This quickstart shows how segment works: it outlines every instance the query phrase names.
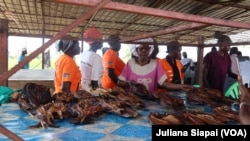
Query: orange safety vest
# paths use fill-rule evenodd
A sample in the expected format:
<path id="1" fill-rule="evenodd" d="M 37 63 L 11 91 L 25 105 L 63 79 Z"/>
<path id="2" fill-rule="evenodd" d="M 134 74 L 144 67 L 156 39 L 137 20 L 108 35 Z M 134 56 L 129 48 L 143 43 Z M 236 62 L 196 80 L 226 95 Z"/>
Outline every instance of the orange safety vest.
<path id="1" fill-rule="evenodd" d="M 118 53 L 111 49 L 108 49 L 105 53 L 102 59 L 103 63 L 103 74 L 101 80 L 101 86 L 104 88 L 112 88 L 116 86 L 117 86 L 111 79 L 108 74 L 108 68 L 113 68 L 115 73 L 117 77 L 121 74 L 122 71 L 125 66 L 125 63 L 119 58 Z"/>
<path id="2" fill-rule="evenodd" d="M 163 68 L 164 71 L 167 76 L 167 82 L 168 82 L 172 83 L 174 72 L 173 74 L 173 70 L 172 67 L 166 59 L 167 58 L 162 58 L 164 59 L 160 59 L 159 62 Z M 183 66 L 181 62 L 181 61 L 176 59 L 176 64 L 179 71 L 181 82 L 184 83 L 185 73 L 183 70 Z"/>

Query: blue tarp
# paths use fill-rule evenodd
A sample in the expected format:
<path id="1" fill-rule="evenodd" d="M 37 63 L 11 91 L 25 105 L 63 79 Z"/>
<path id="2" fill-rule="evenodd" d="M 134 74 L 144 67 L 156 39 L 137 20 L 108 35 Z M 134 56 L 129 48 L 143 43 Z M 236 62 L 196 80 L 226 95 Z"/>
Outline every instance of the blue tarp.
<path id="1" fill-rule="evenodd" d="M 31 116 L 25 112 L 20 109 L 17 103 L 5 103 L 0 106 L 0 124 L 20 137 L 26 141 L 123 141 L 152 141 L 152 127 L 149 121 L 148 116 L 150 112 L 165 113 L 170 113 L 168 114 L 179 112 L 171 108 L 167 108 L 160 105 L 159 101 L 149 101 L 145 100 L 146 107 L 142 109 L 138 109 L 139 116 L 135 118 L 127 118 L 119 116 L 114 114 L 108 113 L 104 114 L 92 123 L 84 124 L 71 124 L 68 119 L 55 120 L 55 125 L 61 126 L 58 128 L 41 128 L 29 129 L 28 127 L 32 125 L 36 125 L 39 121 L 36 117 Z M 192 104 L 186 101 L 186 111 L 194 110 L 209 113 L 213 112 L 213 109 L 208 105 Z M 186 98 L 186 93 L 176 93 L 172 94 L 179 97 L 185 100 Z M 0 141 L 10 141 L 10 139 L 0 133 Z"/>

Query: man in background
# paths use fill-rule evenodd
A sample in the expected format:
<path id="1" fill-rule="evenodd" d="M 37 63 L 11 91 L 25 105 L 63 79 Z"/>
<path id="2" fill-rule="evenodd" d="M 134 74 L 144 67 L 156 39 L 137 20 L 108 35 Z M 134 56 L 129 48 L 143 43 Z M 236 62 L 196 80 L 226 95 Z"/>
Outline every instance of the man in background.
<path id="1" fill-rule="evenodd" d="M 214 46 L 211 48 L 211 52 L 217 52 L 217 48 Z"/>
<path id="2" fill-rule="evenodd" d="M 184 84 L 194 84 L 195 75 L 194 68 L 194 64 L 192 60 L 193 59 L 191 59 L 187 57 L 187 53 L 185 52 L 183 52 L 182 55 L 183 59 L 182 57 L 181 62 L 183 66 L 183 68 L 185 73 Z"/>
<path id="3" fill-rule="evenodd" d="M 85 32 L 83 35 L 84 38 L 89 45 L 89 50 L 83 52 L 80 56 L 80 68 L 82 77 L 81 78 L 81 85 L 83 89 L 90 92 L 90 91 L 100 87 L 100 81 L 103 71 L 102 59 L 100 55 L 96 53 L 96 52 L 102 48 L 103 44 L 103 36 L 102 34 L 97 28 L 93 27 L 89 29 L 85 31 Z"/>
<path id="4" fill-rule="evenodd" d="M 27 52 L 27 48 L 23 47 L 25 48 L 22 48 L 21 55 L 19 56 L 18 63 L 19 63 L 23 60 L 25 59 Z M 29 63 L 25 64 L 22 68 L 23 69 L 29 69 Z"/>

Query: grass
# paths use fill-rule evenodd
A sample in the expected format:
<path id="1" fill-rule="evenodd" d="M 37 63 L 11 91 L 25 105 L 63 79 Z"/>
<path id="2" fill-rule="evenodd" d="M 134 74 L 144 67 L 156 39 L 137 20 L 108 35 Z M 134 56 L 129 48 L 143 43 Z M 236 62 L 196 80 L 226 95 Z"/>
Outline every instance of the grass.
<path id="1" fill-rule="evenodd" d="M 40 55 L 36 57 L 29 62 L 29 69 L 42 69 L 42 55 Z M 122 60 L 126 63 L 131 57 L 130 50 L 130 46 L 128 45 L 124 45 L 122 49 L 120 51 L 120 56 Z M 8 61 L 8 70 L 9 70 L 14 67 L 14 66 L 18 64 L 18 56 L 9 56 Z M 51 67 L 48 68 L 50 69 L 54 69 L 54 65 L 56 60 L 60 54 L 56 53 L 52 54 L 50 58 L 51 60 L 50 65 L 51 63 Z M 77 61 L 76 59 L 76 62 L 78 66 L 79 64 L 79 56 Z"/>
<path id="2" fill-rule="evenodd" d="M 42 69 L 42 59 L 41 57 L 37 57 L 33 59 L 29 62 L 29 68 L 32 69 Z M 18 61 L 18 57 L 9 57 L 8 62 L 8 70 L 9 70 L 15 66 L 16 64 L 17 66 Z M 56 61 L 52 60 L 51 63 L 51 67 L 48 67 L 52 69 L 53 67 L 54 69 L 54 62 Z"/>

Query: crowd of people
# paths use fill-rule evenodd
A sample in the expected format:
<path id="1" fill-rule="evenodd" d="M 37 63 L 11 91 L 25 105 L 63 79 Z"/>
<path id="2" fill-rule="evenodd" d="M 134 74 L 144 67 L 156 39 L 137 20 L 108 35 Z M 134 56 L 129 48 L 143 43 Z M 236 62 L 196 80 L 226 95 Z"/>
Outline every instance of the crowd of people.
<path id="1" fill-rule="evenodd" d="M 97 88 L 113 88 L 117 86 L 121 86 L 128 85 L 128 82 L 133 81 L 143 84 L 151 94 L 156 91 L 161 90 L 184 90 L 192 88 L 192 85 L 184 84 L 184 72 L 182 68 L 182 64 L 180 60 L 182 47 L 180 43 L 176 41 L 171 42 L 167 45 L 168 55 L 163 59 L 156 58 L 159 50 L 156 40 L 149 38 L 154 44 L 145 43 L 143 42 L 135 46 L 134 50 L 131 52 L 132 56 L 130 60 L 126 63 L 120 58 L 118 53 L 121 47 L 120 39 L 118 35 L 110 35 L 107 40 L 109 47 L 102 50 L 103 55 L 102 57 L 96 53 L 97 50 L 102 49 L 103 39 L 103 35 L 97 28 L 93 27 L 85 31 L 83 35 L 84 40 L 89 44 L 90 49 L 80 54 L 80 67 L 77 66 L 73 59 L 75 55 L 80 53 L 78 41 L 68 40 L 60 40 L 58 47 L 58 51 L 62 51 L 64 54 L 56 61 L 55 68 L 55 89 L 54 93 L 63 92 L 68 92 L 72 93 L 79 89 L 90 91 Z"/>
<path id="2" fill-rule="evenodd" d="M 123 86 L 128 85 L 132 81 L 143 84 L 147 89 L 150 95 L 156 91 L 188 90 L 192 89 L 195 82 L 195 73 L 194 62 L 187 56 L 187 52 L 182 52 L 182 45 L 177 41 L 172 41 L 167 44 L 167 54 L 165 58 L 158 58 L 157 56 L 159 49 L 156 40 L 150 38 L 153 44 L 151 44 L 147 41 L 135 45 L 131 49 L 131 58 L 125 63 L 119 56 L 119 52 L 121 45 L 119 35 L 111 35 L 106 39 L 110 47 L 103 48 L 103 35 L 97 28 L 93 27 L 85 31 L 83 35 L 84 40 L 89 44 L 90 49 L 80 54 L 80 67 L 77 66 L 74 60 L 74 56 L 80 53 L 80 50 L 78 41 L 70 40 L 60 40 L 58 47 L 58 51 L 62 51 L 64 54 L 56 61 L 55 70 L 55 93 L 62 92 L 68 92 L 72 93 L 79 89 L 90 91 L 97 88 L 113 88 L 117 86 Z M 238 73 L 239 70 L 236 65 L 236 59 L 239 51 L 236 46 L 231 48 L 232 40 L 227 36 L 216 32 L 215 36 L 218 40 L 217 44 L 219 48 L 213 47 L 211 51 L 205 55 L 203 65 L 203 87 L 220 90 L 223 95 L 225 91 L 233 82 L 240 81 Z M 240 112 L 242 125 L 249 122 L 243 118 L 250 115 L 244 113 L 249 112 L 250 95 L 240 83 L 240 89 L 242 94 L 241 99 L 241 106 L 243 111 Z M 103 56 L 96 54 L 97 50 L 102 50 Z"/>
<path id="3" fill-rule="evenodd" d="M 71 51 L 74 49 L 79 48 L 79 44 L 77 41 L 67 40 L 62 40 L 59 42 L 58 49 L 65 53 L 58 60 L 55 65 L 56 73 L 55 84 L 56 92 L 61 91 L 67 87 L 75 87 L 70 89 L 70 93 L 74 91 L 78 88 L 90 91 L 97 88 L 113 88 L 120 84 L 124 84 L 124 81 L 128 81 L 132 80 L 145 85 L 151 93 L 156 90 L 171 89 L 172 85 L 176 88 L 178 88 L 195 85 L 196 73 L 194 63 L 188 56 L 187 52 L 182 52 L 182 45 L 177 41 L 172 41 L 167 44 L 167 54 L 165 58 L 158 58 L 159 49 L 157 41 L 152 38 L 148 38 L 131 48 L 131 58 L 126 64 L 119 56 L 119 52 L 121 45 L 119 35 L 110 35 L 106 40 L 110 47 L 103 47 L 103 35 L 97 28 L 93 27 L 85 31 L 83 35 L 84 40 L 89 44 L 89 49 L 80 54 L 80 67 L 77 66 L 73 59 L 75 55 L 79 54 L 81 51 Z M 215 36 L 218 40 L 217 44 L 218 46 L 218 50 L 214 45 L 211 50 L 211 51 L 204 56 L 203 69 L 203 87 L 216 89 L 224 93 L 233 83 L 237 81 L 238 71 L 236 60 L 239 52 L 237 47 L 231 47 L 232 41 L 228 36 L 224 35 L 219 32 L 215 32 Z M 67 69 L 66 63 L 69 63 L 69 68 L 79 69 L 80 73 L 77 71 L 72 72 Z M 102 52 L 102 56 L 96 53 L 100 49 Z M 64 72 L 63 73 L 62 70 L 68 70 Z M 70 82 L 71 78 L 74 82 Z M 65 63 L 64 66 L 60 63 Z M 76 87 L 77 83 L 80 85 Z"/>

